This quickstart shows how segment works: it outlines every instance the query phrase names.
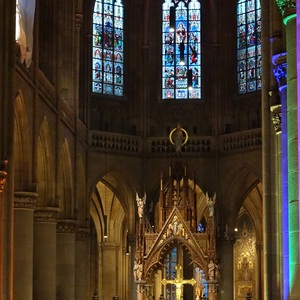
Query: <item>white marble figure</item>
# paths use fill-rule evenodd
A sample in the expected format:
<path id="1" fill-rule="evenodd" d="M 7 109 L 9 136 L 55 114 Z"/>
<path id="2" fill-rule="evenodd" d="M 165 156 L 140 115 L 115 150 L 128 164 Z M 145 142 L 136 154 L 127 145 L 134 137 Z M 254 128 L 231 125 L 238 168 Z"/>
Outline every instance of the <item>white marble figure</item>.
<path id="1" fill-rule="evenodd" d="M 139 218 L 142 218 L 143 217 L 144 207 L 146 203 L 146 193 L 145 193 L 143 198 L 139 198 L 138 193 L 136 193 L 136 199 L 138 211 Z"/>
<path id="2" fill-rule="evenodd" d="M 209 197 L 208 192 L 206 192 L 206 201 L 208 206 L 209 212 L 209 217 L 213 217 L 214 215 L 214 207 L 216 200 L 216 194 L 215 192 L 213 198 Z"/>

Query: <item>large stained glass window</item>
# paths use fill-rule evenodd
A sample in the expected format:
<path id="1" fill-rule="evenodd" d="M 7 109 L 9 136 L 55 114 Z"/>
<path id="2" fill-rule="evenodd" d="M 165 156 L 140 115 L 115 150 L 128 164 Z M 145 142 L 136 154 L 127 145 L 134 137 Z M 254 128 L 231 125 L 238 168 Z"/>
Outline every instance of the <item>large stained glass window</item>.
<path id="1" fill-rule="evenodd" d="M 237 6 L 237 71 L 238 93 L 242 94 L 259 90 L 261 89 L 261 17 L 261 11 L 260 0 L 239 0 Z"/>
<path id="2" fill-rule="evenodd" d="M 123 20 L 123 7 L 122 0 L 96 0 L 95 3 L 93 17 L 93 25 L 92 70 L 92 92 L 117 96 L 123 96 L 124 68 L 123 61 L 124 57 L 123 34 L 123 29 L 124 25 Z"/>
<path id="3" fill-rule="evenodd" d="M 199 0 L 165 0 L 162 9 L 162 42 L 162 99 L 174 99 L 178 100 L 185 99 L 201 99 L 201 6 Z"/>

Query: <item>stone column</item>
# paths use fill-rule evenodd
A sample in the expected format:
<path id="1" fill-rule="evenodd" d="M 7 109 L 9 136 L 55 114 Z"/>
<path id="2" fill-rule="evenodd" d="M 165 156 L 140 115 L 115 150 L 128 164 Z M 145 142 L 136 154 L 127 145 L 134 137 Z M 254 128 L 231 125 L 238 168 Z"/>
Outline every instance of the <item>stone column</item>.
<path id="1" fill-rule="evenodd" d="M 37 200 L 38 194 L 29 192 L 15 192 L 14 197 L 14 278 L 14 285 L 13 300 L 32 300 L 33 292 L 32 294 L 33 278 L 33 230 L 34 210 Z"/>
<path id="2" fill-rule="evenodd" d="M 119 296 L 118 293 L 118 285 L 119 275 L 117 271 L 118 269 L 118 265 L 117 267 L 118 262 L 117 260 L 119 248 L 121 248 L 117 245 L 118 244 L 106 242 L 102 244 L 102 283 L 103 291 L 102 295 L 104 295 L 106 300 L 107 299 L 111 299 L 115 296 Z"/>
<path id="3" fill-rule="evenodd" d="M 264 276 L 263 280 L 264 284 L 264 299 L 267 300 L 272 298 L 272 278 L 273 274 L 272 269 L 273 266 L 272 261 L 272 219 L 274 215 L 272 204 L 273 199 L 272 190 L 273 179 L 272 172 L 273 161 L 272 158 L 274 152 L 271 144 L 273 136 L 272 137 L 273 130 L 271 127 L 271 118 L 269 93 L 270 89 L 270 83 L 274 81 L 271 75 L 270 70 L 271 66 L 270 55 L 270 1 L 261 1 L 262 25 L 262 44 L 261 42 L 262 50 L 262 89 L 261 93 L 262 109 L 262 136 L 263 140 L 262 147 L 262 173 L 263 195 L 263 236 L 264 254 L 263 262 Z"/>
<path id="4" fill-rule="evenodd" d="M 65 300 L 63 299 L 74 300 L 75 298 L 75 241 L 76 233 L 78 226 L 78 222 L 75 220 L 59 220 L 57 224 L 57 255 L 56 264 L 57 268 L 56 273 L 57 276 L 56 281 L 56 300 Z"/>
<path id="5" fill-rule="evenodd" d="M 286 40 L 287 62 L 287 146 L 288 168 L 288 214 L 289 236 L 289 244 L 291 245 L 289 248 L 289 299 L 300 299 L 300 288 L 299 245 L 299 189 L 298 144 L 298 110 L 299 110 L 297 98 L 297 75 L 296 52 L 296 0 L 277 0 L 277 3 L 282 13 L 283 18 L 283 22 L 286 26 Z"/>
<path id="6" fill-rule="evenodd" d="M 0 35 L 1 39 L 0 46 L 0 100 L 0 187 L 0 279 L 0 299 L 5 299 L 9 300 L 13 299 L 13 192 L 14 188 L 13 171 L 13 160 L 14 110 L 15 88 L 15 57 L 16 53 L 15 30 L 15 24 L 16 2 L 8 0 L 0 0 Z"/>
<path id="7" fill-rule="evenodd" d="M 60 209 L 51 207 L 40 207 L 35 209 L 34 216 L 34 248 L 33 271 L 33 300 L 56 300 L 56 230 L 57 220 Z"/>
<path id="8" fill-rule="evenodd" d="M 88 260 L 89 254 L 88 249 L 88 244 L 89 230 L 85 228 L 79 228 L 76 233 L 75 252 L 75 300 L 87 299 L 89 295 L 88 294 L 89 277 Z"/>
<path id="9" fill-rule="evenodd" d="M 277 119 L 278 119 L 278 128 L 280 128 L 281 134 L 281 206 L 281 212 L 280 216 L 281 222 L 281 249 L 277 249 L 282 258 L 282 274 L 281 278 L 283 290 L 282 294 L 286 296 L 289 292 L 289 267 L 288 269 L 289 261 L 289 240 L 288 217 L 288 159 L 287 136 L 287 74 L 286 70 L 287 66 L 286 59 L 286 52 L 273 55 L 273 72 L 277 82 L 281 100 L 280 111 L 278 107 L 278 114 L 280 114 Z"/>
<path id="10" fill-rule="evenodd" d="M 263 273 L 262 266 L 262 254 L 261 256 L 262 248 L 262 243 L 261 241 L 257 241 L 256 244 L 256 284 L 256 290 L 255 292 L 256 296 L 256 300 L 260 300 L 263 299 L 263 295 L 262 278 L 262 271 Z"/>
<path id="11" fill-rule="evenodd" d="M 225 235 L 220 243 L 219 248 L 220 258 L 219 271 L 220 275 L 219 288 L 219 292 L 218 292 L 220 299 L 225 300 L 230 300 L 234 299 L 234 294 L 233 290 L 234 286 L 234 270 L 233 251 L 233 247 L 235 240 L 234 236 Z"/>
<path id="12" fill-rule="evenodd" d="M 144 282 L 140 283 L 138 283 L 136 284 L 137 288 L 137 295 L 136 299 L 139 300 L 143 300 L 144 296 L 143 295 L 144 286 Z"/>

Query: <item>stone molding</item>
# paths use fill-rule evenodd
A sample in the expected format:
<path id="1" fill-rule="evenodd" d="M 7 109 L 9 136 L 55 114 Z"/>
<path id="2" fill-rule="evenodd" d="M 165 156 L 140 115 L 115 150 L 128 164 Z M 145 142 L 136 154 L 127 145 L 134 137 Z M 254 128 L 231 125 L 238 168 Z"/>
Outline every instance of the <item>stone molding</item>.
<path id="1" fill-rule="evenodd" d="M 36 207 L 34 213 L 34 221 L 37 222 L 45 222 L 56 223 L 60 213 L 60 208 L 50 207 Z"/>
<path id="2" fill-rule="evenodd" d="M 58 220 L 57 223 L 57 233 L 68 233 L 73 234 L 77 232 L 78 226 L 78 221 L 76 220 L 72 220 L 64 219 L 62 220 Z"/>
<path id="3" fill-rule="evenodd" d="M 79 13 L 76 13 L 75 16 L 75 24 L 76 28 L 80 28 L 82 25 L 83 19 L 83 15 Z"/>
<path id="4" fill-rule="evenodd" d="M 87 241 L 90 235 L 90 230 L 87 228 L 78 228 L 76 232 L 76 241 Z"/>
<path id="5" fill-rule="evenodd" d="M 34 210 L 39 195 L 37 193 L 31 192 L 22 191 L 18 192 L 15 192 L 14 195 L 14 208 L 21 209 L 30 209 Z"/>

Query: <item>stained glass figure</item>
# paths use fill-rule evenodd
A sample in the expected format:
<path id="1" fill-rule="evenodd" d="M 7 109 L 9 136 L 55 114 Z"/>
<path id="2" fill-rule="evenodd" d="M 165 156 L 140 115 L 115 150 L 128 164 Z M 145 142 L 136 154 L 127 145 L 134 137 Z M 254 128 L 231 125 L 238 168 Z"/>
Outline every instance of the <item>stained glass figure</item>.
<path id="1" fill-rule="evenodd" d="M 260 0 L 239 0 L 237 6 L 237 73 L 238 93 L 243 94 L 254 91 L 261 90 L 261 14 Z"/>
<path id="2" fill-rule="evenodd" d="M 122 0 L 96 0 L 94 5 L 93 22 L 93 45 L 92 49 L 93 53 L 92 68 L 93 72 L 92 77 L 92 92 L 116 96 L 123 96 L 124 74 L 124 55 L 123 37 L 124 23 L 123 16 L 124 12 L 123 7 Z"/>
<path id="3" fill-rule="evenodd" d="M 201 99 L 201 6 L 199 0 L 165 0 L 162 6 L 162 99 L 184 100 L 187 99 Z M 175 31 L 170 30 L 170 8 L 175 6 Z M 192 70 L 192 87 L 188 88 L 188 80 L 187 76 L 188 70 Z"/>

